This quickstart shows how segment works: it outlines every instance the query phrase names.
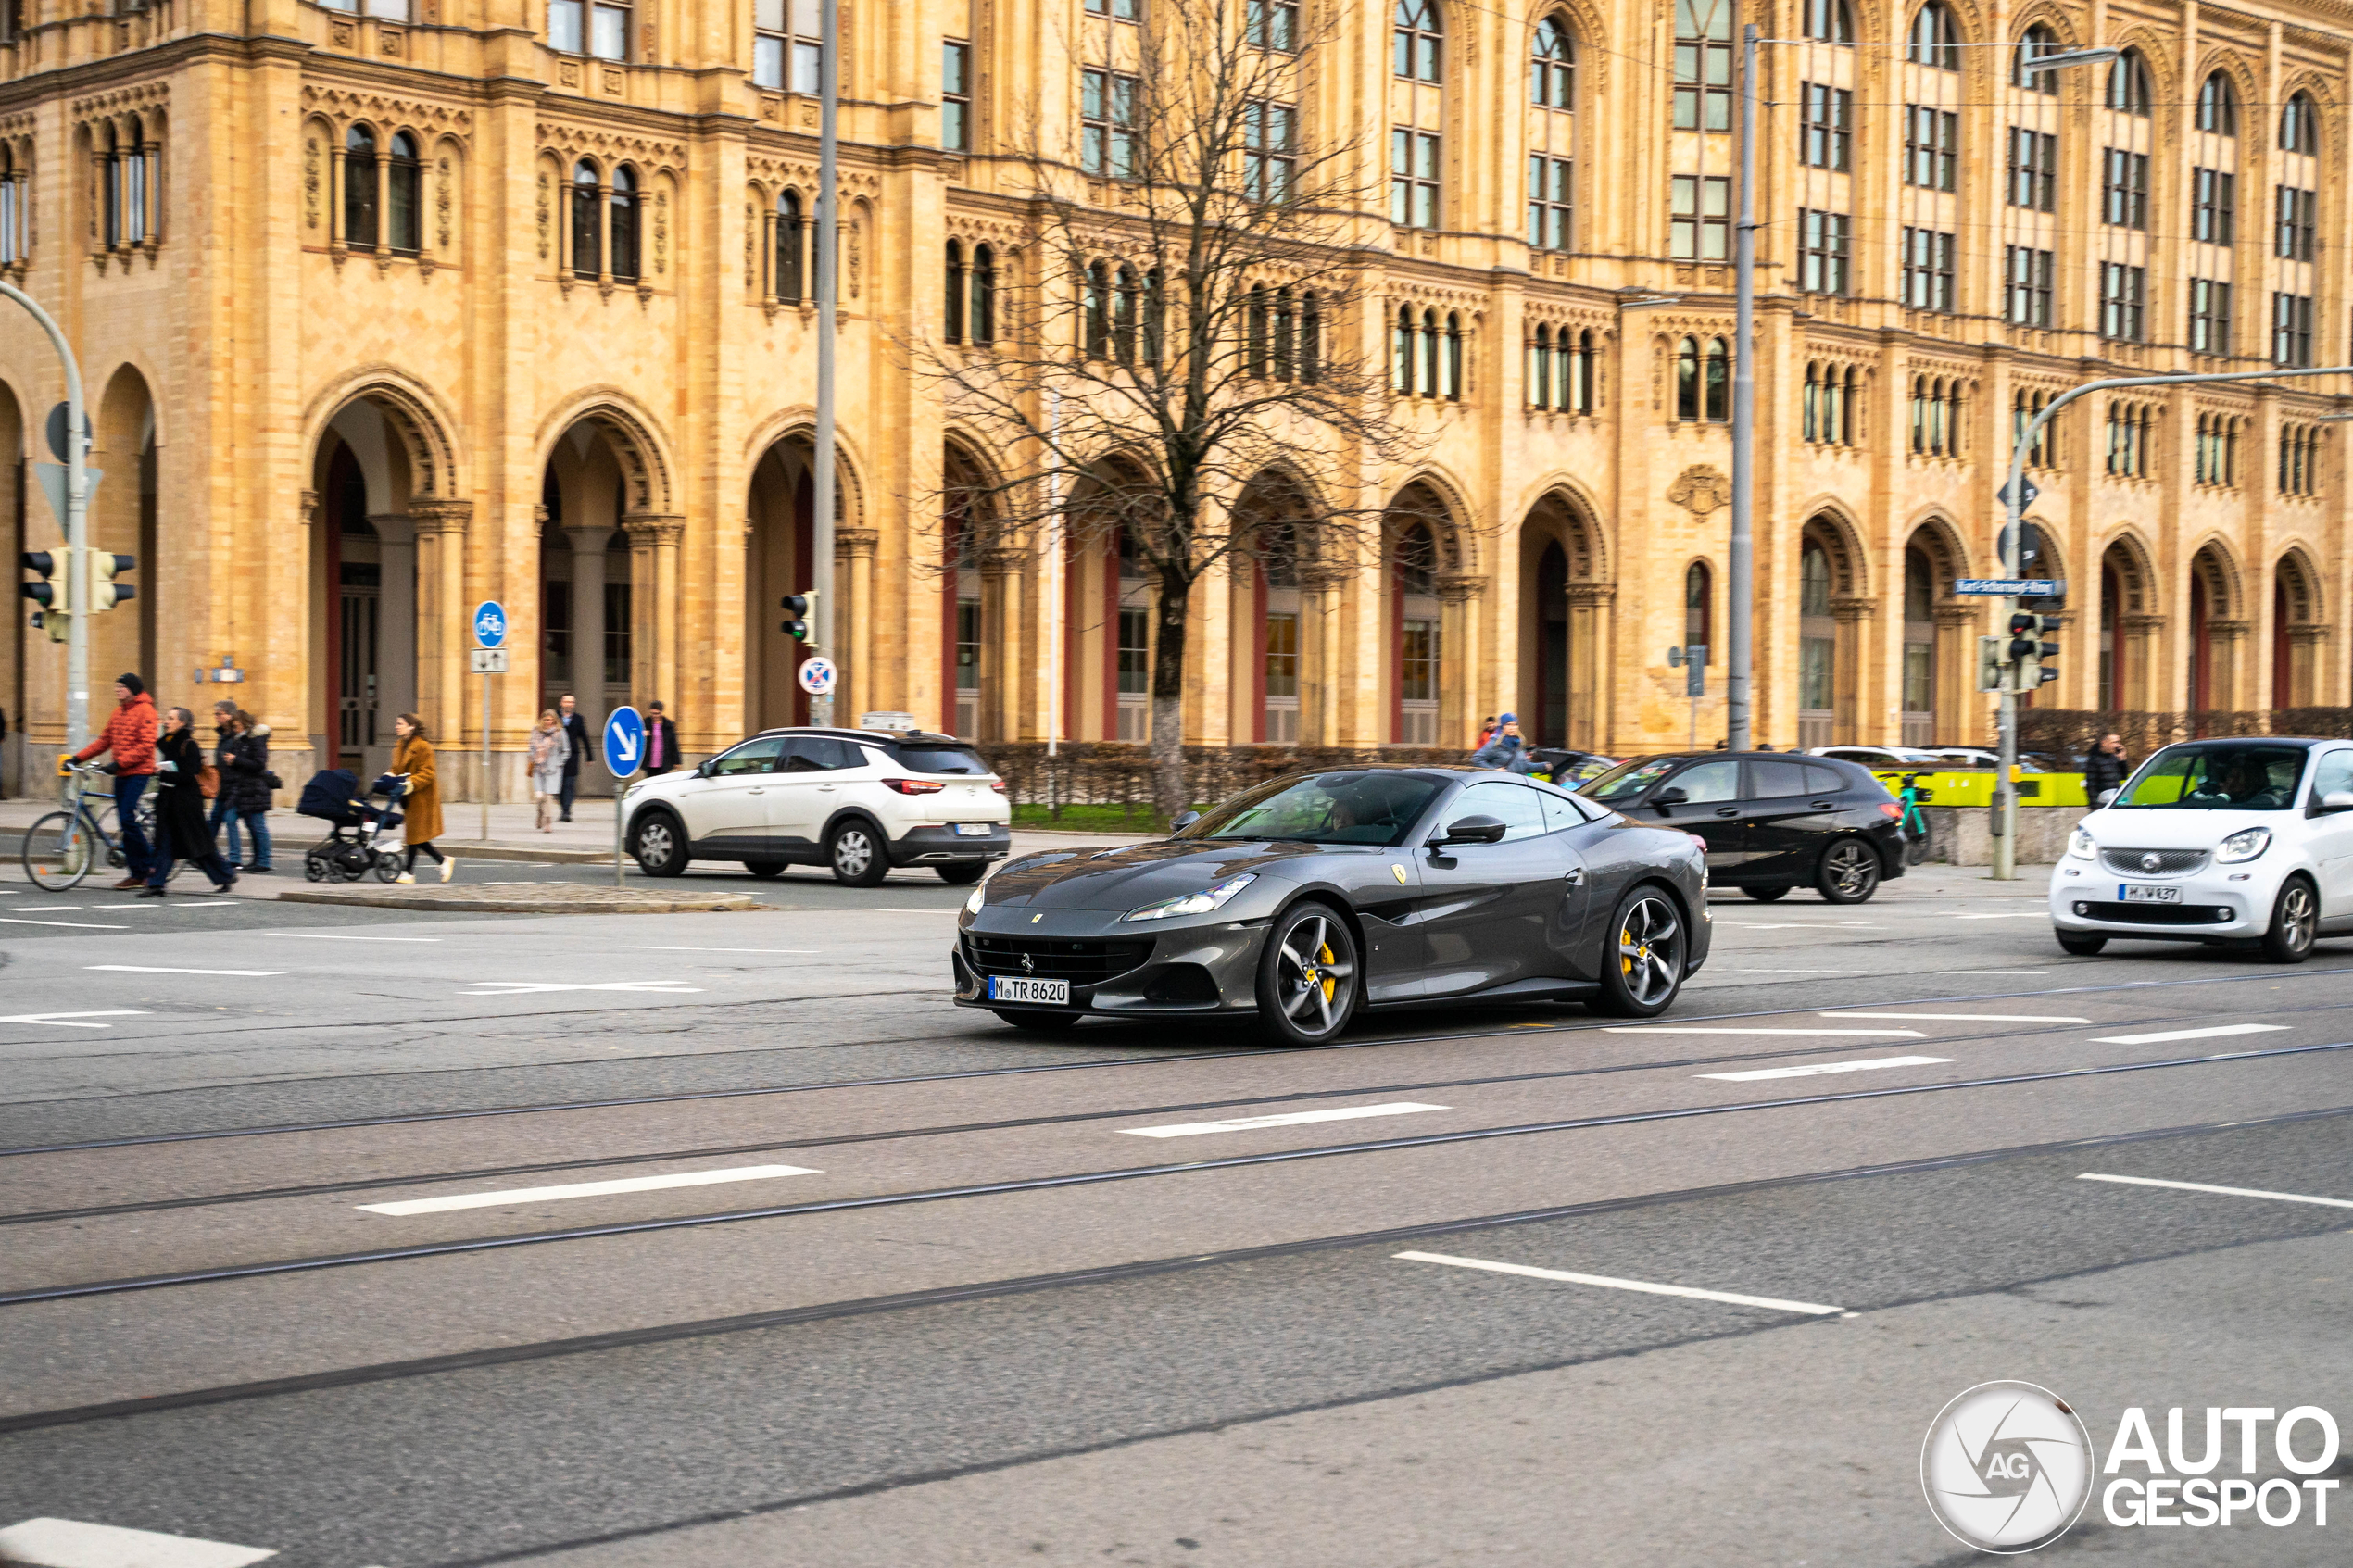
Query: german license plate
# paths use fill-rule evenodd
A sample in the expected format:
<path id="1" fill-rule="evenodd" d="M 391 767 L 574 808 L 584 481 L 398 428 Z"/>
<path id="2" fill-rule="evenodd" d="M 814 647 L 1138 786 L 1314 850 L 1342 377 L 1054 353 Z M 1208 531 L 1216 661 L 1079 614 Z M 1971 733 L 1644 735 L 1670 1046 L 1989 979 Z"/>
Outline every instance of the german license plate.
<path id="1" fill-rule="evenodd" d="M 954 824 L 954 832 L 961 836 L 987 836 L 992 832 L 992 824 L 984 822 L 960 822 Z"/>
<path id="2" fill-rule="evenodd" d="M 1062 979 L 1036 979 L 1021 977 L 989 977 L 988 984 L 988 998 L 992 1001 L 1065 1006 L 1069 1004 L 1069 981 Z"/>
<path id="3" fill-rule="evenodd" d="M 2173 886 L 2120 884 L 2119 898 L 2120 902 L 2171 904 L 2181 902 L 2181 889 Z"/>

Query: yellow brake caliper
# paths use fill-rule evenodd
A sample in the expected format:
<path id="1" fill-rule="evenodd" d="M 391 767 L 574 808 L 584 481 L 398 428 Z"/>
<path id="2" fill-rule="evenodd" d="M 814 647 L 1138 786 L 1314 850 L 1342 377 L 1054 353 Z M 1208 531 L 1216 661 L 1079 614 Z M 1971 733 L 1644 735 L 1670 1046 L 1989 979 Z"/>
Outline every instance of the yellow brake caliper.
<path id="1" fill-rule="evenodd" d="M 1336 977 L 1320 968 L 1315 977 L 1322 987 L 1327 1004 L 1336 997 Z M 1327 943 L 1318 947 L 1317 959 L 1319 966 L 1329 965 L 1336 960 L 1336 956 Z"/>
<path id="2" fill-rule="evenodd" d="M 1630 975 L 1635 960 L 1633 957 L 1623 956 L 1623 948 L 1635 941 L 1629 928 L 1621 928 L 1621 974 Z M 1647 958 L 1647 947 L 1645 944 L 1639 950 L 1637 957 Z"/>

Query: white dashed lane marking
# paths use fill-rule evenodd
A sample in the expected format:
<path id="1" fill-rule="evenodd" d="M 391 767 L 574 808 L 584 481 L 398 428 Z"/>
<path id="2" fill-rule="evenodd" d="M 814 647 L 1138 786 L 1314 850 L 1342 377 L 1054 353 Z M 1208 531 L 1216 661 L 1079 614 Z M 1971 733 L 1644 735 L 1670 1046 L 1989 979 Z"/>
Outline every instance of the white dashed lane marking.
<path id="1" fill-rule="evenodd" d="M 1945 1063 L 1955 1060 L 1924 1056 L 1901 1056 L 1853 1061 L 1814 1064 L 1694 1075 L 1700 1078 L 1731 1082 L 1749 1082 Z"/>
<path id="2" fill-rule="evenodd" d="M 2086 1024 L 2093 1022 L 2087 1018 L 2063 1015 L 2020 1015 L 1975 1013 L 1863 1011 L 1822 1011 L 1817 1016 L 1843 1019 L 1863 1019 L 1879 1018 L 1894 1020 L 2003 1022 L 2033 1022 L 2061 1024 Z"/>
<path id="3" fill-rule="evenodd" d="M 55 1011 L 0 1016 L 0 1023 L 46 1024 L 65 1027 L 105 1028 L 112 1025 L 77 1021 L 97 1018 L 146 1015 L 145 1010 L 107 1010 L 93 1011 Z"/>
<path id="4" fill-rule="evenodd" d="M 2105 1173 L 2083 1173 L 2077 1178 L 2083 1180 L 2322 1206 L 2353 1209 L 2353 1200 L 2236 1187 Z"/>
<path id="5" fill-rule="evenodd" d="M 1406 1250 L 1391 1256 L 1395 1259 L 1616 1289 L 1747 1306 L 1818 1316 L 1843 1314 L 1845 1311 L 1838 1306 L 1755 1296 L 1539 1268 L 1524 1265 Z"/>
<path id="6" fill-rule="evenodd" d="M 1445 1106 L 1416 1102 L 1390 1102 L 1380 1104 L 1274 1114 L 1222 1121 L 1117 1130 L 1126 1135 L 1158 1138 L 1178 1137 L 1448 1110 Z"/>
<path id="7" fill-rule="evenodd" d="M 0 1562 L 32 1568 L 242 1568 L 279 1554 L 273 1550 L 77 1521 L 44 1517 L 27 1520 L 0 1530 Z"/>
<path id="8" fill-rule="evenodd" d="M 2285 1032 L 2289 1026 L 2257 1023 L 2248 1023 L 2099 1037 L 2095 1042 L 2135 1045 L 2231 1036 L 2267 1032 Z"/>
<path id="9" fill-rule="evenodd" d="M 286 972 L 246 970 L 226 970 L 163 967 L 119 964 L 84 965 L 88 971 L 168 974 L 213 975 L 259 977 L 281 975 Z"/>
<path id="10" fill-rule="evenodd" d="M 355 1206 L 364 1211 L 397 1217 L 492 1207 L 716 1185 L 820 1173 L 812 1169 L 780 1164 L 701 1171 L 532 1188 L 450 1195 L 437 1198 Z"/>
<path id="11" fill-rule="evenodd" d="M 1682 1026 L 1638 1025 L 1607 1027 L 1601 1032 L 1645 1035 L 1737 1035 L 1886 1038 L 1891 1037 L 1925 1037 L 1924 1032 L 1901 1028 L 1870 1029 L 1778 1028 L 1734 1028 Z"/>

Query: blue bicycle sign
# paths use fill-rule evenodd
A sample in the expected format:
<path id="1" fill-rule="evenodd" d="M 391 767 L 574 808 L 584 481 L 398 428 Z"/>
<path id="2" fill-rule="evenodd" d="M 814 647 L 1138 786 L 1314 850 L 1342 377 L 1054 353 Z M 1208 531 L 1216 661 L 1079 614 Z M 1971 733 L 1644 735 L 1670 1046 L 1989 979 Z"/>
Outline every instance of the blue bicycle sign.
<path id="1" fill-rule="evenodd" d="M 502 646 L 508 632 L 508 617 L 500 601 L 485 600 L 476 606 L 472 618 L 472 630 L 479 646 L 484 649 L 494 649 Z"/>

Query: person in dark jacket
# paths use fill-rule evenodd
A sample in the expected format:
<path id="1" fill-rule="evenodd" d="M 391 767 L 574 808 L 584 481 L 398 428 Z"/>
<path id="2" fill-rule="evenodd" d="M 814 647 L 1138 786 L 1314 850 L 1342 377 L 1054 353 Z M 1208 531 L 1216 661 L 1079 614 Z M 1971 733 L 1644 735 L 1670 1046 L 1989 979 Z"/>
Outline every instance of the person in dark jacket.
<path id="1" fill-rule="evenodd" d="M 649 776 L 662 774 L 673 769 L 679 762 L 676 728 L 673 721 L 667 716 L 662 702 L 655 701 L 648 705 L 646 720 L 648 734 L 644 771 Z"/>
<path id="2" fill-rule="evenodd" d="M 119 677 L 115 686 L 118 707 L 100 735 L 73 756 L 76 762 L 87 762 L 103 751 L 111 753 L 108 767 L 114 775 L 116 809 L 126 861 L 126 877 L 112 885 L 118 891 L 140 887 L 155 870 L 158 856 L 139 824 L 137 813 L 140 798 L 156 772 L 157 712 L 139 674 L 128 671 Z"/>
<path id="3" fill-rule="evenodd" d="M 231 891 L 236 875 L 220 858 L 208 831 L 201 781 L 206 753 L 193 733 L 193 713 L 176 706 L 165 716 L 164 732 L 155 746 L 158 797 L 155 816 L 159 840 L 146 885 L 137 897 L 163 898 L 174 859 L 195 862 L 211 880 L 216 893 Z"/>
<path id="4" fill-rule="evenodd" d="M 2120 734 L 2110 734 L 2102 736 L 2094 749 L 2085 759 L 2083 771 L 2087 802 L 2095 809 L 2099 806 L 2101 793 L 2120 788 L 2132 771 L 2133 766 L 2126 756 Z"/>
<path id="5" fill-rule="evenodd" d="M 272 871 L 272 841 L 265 818 L 271 807 L 269 726 L 258 723 L 249 712 L 234 709 L 229 713 L 217 760 L 220 781 L 212 820 L 217 824 L 225 820 L 228 826 L 227 860 L 233 868 L 245 872 L 267 874 Z M 239 865 L 239 824 L 242 821 L 250 845 L 250 859 Z"/>
<path id="6" fill-rule="evenodd" d="M 573 693 L 564 693 L 560 699 L 560 725 L 572 746 L 563 766 L 561 787 L 559 796 L 561 822 L 571 822 L 582 769 L 588 756 L 589 737 L 585 718 L 576 711 L 576 701 Z"/>

